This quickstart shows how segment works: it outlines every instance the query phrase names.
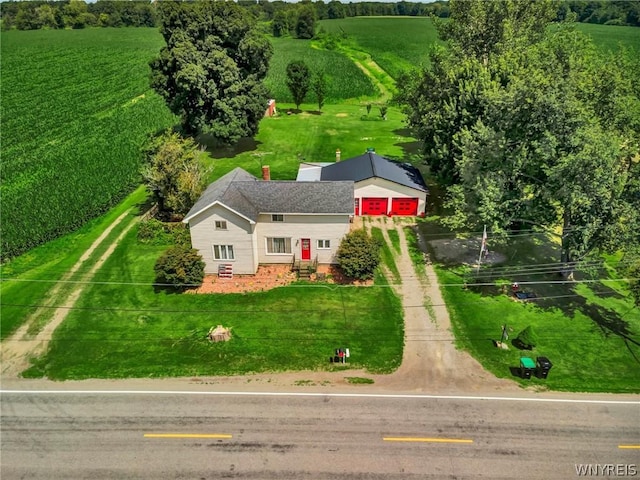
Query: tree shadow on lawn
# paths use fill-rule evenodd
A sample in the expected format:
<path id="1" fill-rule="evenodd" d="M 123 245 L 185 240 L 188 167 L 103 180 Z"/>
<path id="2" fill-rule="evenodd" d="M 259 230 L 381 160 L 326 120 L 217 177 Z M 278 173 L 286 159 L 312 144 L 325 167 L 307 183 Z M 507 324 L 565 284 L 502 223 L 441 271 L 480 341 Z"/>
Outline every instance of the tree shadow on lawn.
<path id="1" fill-rule="evenodd" d="M 198 143 L 205 146 L 206 149 L 210 156 L 215 159 L 232 158 L 240 154 L 247 152 L 256 151 L 263 142 L 257 141 L 251 137 L 245 137 L 240 139 L 236 144 L 229 146 L 220 146 L 211 135 L 203 134 L 197 137 Z"/>
<path id="2" fill-rule="evenodd" d="M 578 311 L 589 318 L 606 336 L 613 335 L 620 337 L 625 343 L 635 361 L 640 362 L 636 347 L 640 347 L 640 340 L 638 333 L 631 330 L 632 326 L 623 313 L 591 302 L 576 291 L 577 283 L 556 283 L 564 279 L 560 274 L 562 265 L 558 262 L 559 256 L 559 246 L 541 238 L 533 237 L 527 241 L 522 240 L 502 249 L 502 253 L 508 258 L 504 262 L 480 271 L 479 275 L 475 275 L 475 269 L 471 268 L 465 279 L 470 285 L 467 289 L 486 297 L 494 297 L 506 295 L 515 302 L 531 303 L 544 310 L 560 311 L 568 318 L 573 318 Z M 435 232 L 438 240 L 432 241 L 426 236 L 427 253 L 439 263 L 447 267 L 460 266 L 463 253 L 459 253 L 457 258 L 441 258 L 445 246 L 439 245 L 435 248 L 434 243 L 445 241 L 438 234 L 438 229 L 428 229 L 428 222 L 419 224 L 420 231 L 429 235 L 429 231 Z M 603 284 L 595 283 L 588 286 L 598 298 L 625 298 L 621 293 Z M 517 300 L 509 283 L 499 286 L 492 283 L 498 279 L 521 284 L 518 290 L 535 294 L 535 298 Z M 462 250 L 476 246 L 474 256 L 479 248 L 479 240 L 473 244 L 451 245 L 450 250 Z M 583 278 L 607 278 L 607 272 L 603 269 Z M 534 270 L 536 265 L 542 265 L 540 274 Z M 576 272 L 576 276 L 579 281 L 583 276 L 580 272 Z M 557 263 L 557 270 L 552 267 Z"/>
<path id="3" fill-rule="evenodd" d="M 633 347 L 640 347 L 640 340 L 637 333 L 632 331 L 630 323 L 624 319 L 625 314 L 604 306 L 589 302 L 587 298 L 577 293 L 575 284 L 560 284 L 544 283 L 527 287 L 527 291 L 535 292 L 536 298 L 525 300 L 520 302 L 531 302 L 542 310 L 560 311 L 568 318 L 573 318 L 578 312 L 591 319 L 595 326 L 607 337 L 613 335 L 621 338 L 636 363 L 640 364 L 640 357 Z M 488 285 L 477 287 L 470 287 L 470 289 L 484 296 L 491 296 L 508 295 L 516 302 L 520 301 L 515 298 L 510 288 L 506 293 L 494 286 Z M 604 285 L 598 285 L 594 293 L 601 298 L 625 298 L 619 292 Z M 559 276 L 548 275 L 548 280 L 559 280 Z M 517 348 L 526 351 L 514 343 L 511 343 Z M 636 310 L 633 306 L 626 313 Z"/>
<path id="4" fill-rule="evenodd" d="M 423 142 L 418 140 L 414 140 L 411 130 L 407 128 L 402 128 L 391 131 L 394 135 L 401 137 L 406 137 L 408 141 L 404 142 L 400 141 L 394 144 L 402 149 L 403 153 L 402 160 L 410 163 L 419 168 L 423 162 L 422 156 Z"/>
<path id="5" fill-rule="evenodd" d="M 630 344 L 640 347 L 640 341 L 632 337 L 638 335 L 631 331 L 629 322 L 617 311 L 597 304 L 588 302 L 588 299 L 578 294 L 569 301 L 560 301 L 550 302 L 546 308 L 556 308 L 563 312 L 567 317 L 572 317 L 579 312 L 591 319 L 594 323 L 602 332 L 605 336 L 614 335 L 621 337 L 630 349 Z M 619 292 L 604 285 L 598 285 L 596 295 L 601 298 L 625 298 Z M 626 313 L 636 310 L 633 306 Z M 640 362 L 634 353 L 634 357 L 639 364 Z M 573 285 L 571 290 L 575 292 Z"/>

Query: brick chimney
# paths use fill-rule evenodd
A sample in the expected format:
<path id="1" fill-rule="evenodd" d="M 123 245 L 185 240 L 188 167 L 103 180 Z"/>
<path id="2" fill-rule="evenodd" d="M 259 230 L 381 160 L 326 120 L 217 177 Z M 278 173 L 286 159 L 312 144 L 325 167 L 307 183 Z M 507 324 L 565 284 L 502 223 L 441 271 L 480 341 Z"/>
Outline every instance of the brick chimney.
<path id="1" fill-rule="evenodd" d="M 337 149 L 336 152 L 336 162 L 340 162 L 341 158 L 341 153 L 340 149 Z"/>
<path id="2" fill-rule="evenodd" d="M 262 179 L 266 181 L 269 181 L 270 179 L 270 169 L 269 165 L 266 165 L 262 166 Z"/>

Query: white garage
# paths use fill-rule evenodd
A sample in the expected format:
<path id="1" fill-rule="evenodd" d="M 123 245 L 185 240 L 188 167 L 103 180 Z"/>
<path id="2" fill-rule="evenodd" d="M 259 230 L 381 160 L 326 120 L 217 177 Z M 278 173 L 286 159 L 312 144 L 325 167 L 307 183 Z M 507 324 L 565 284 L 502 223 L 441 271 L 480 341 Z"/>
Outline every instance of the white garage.
<path id="1" fill-rule="evenodd" d="M 421 216 L 425 214 L 426 200 L 428 190 L 421 174 L 415 167 L 407 163 L 397 162 L 378 155 L 371 150 L 362 155 L 334 163 L 324 164 L 314 164 L 319 174 L 318 180 L 327 181 L 350 180 L 354 181 L 354 215 Z"/>

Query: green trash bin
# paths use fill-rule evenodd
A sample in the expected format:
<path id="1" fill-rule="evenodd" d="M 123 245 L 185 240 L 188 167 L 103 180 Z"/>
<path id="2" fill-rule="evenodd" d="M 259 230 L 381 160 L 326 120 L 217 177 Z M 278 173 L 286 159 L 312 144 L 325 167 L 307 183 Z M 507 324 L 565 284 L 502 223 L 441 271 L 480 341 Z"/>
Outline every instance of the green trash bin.
<path id="1" fill-rule="evenodd" d="M 532 374 L 536 367 L 534 360 L 528 357 L 520 357 L 520 377 L 526 379 L 530 379 Z"/>

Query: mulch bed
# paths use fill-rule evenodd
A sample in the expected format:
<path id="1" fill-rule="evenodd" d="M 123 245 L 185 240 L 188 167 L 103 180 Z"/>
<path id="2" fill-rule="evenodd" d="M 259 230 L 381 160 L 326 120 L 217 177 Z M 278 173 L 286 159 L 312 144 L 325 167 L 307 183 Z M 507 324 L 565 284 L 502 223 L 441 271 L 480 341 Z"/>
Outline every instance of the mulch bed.
<path id="1" fill-rule="evenodd" d="M 265 291 L 275 288 L 285 286 L 298 280 L 296 273 L 291 271 L 289 265 L 260 265 L 255 275 L 236 275 L 232 278 L 220 278 L 216 275 L 206 275 L 200 288 L 187 290 L 186 293 L 199 294 L 224 293 L 244 293 Z M 366 281 L 354 280 L 345 276 L 336 265 L 318 265 L 318 272 L 320 277 L 324 276 L 323 283 L 365 286 L 374 284 L 372 280 Z M 310 279 L 312 282 L 317 281 L 317 275 L 313 274 Z"/>

